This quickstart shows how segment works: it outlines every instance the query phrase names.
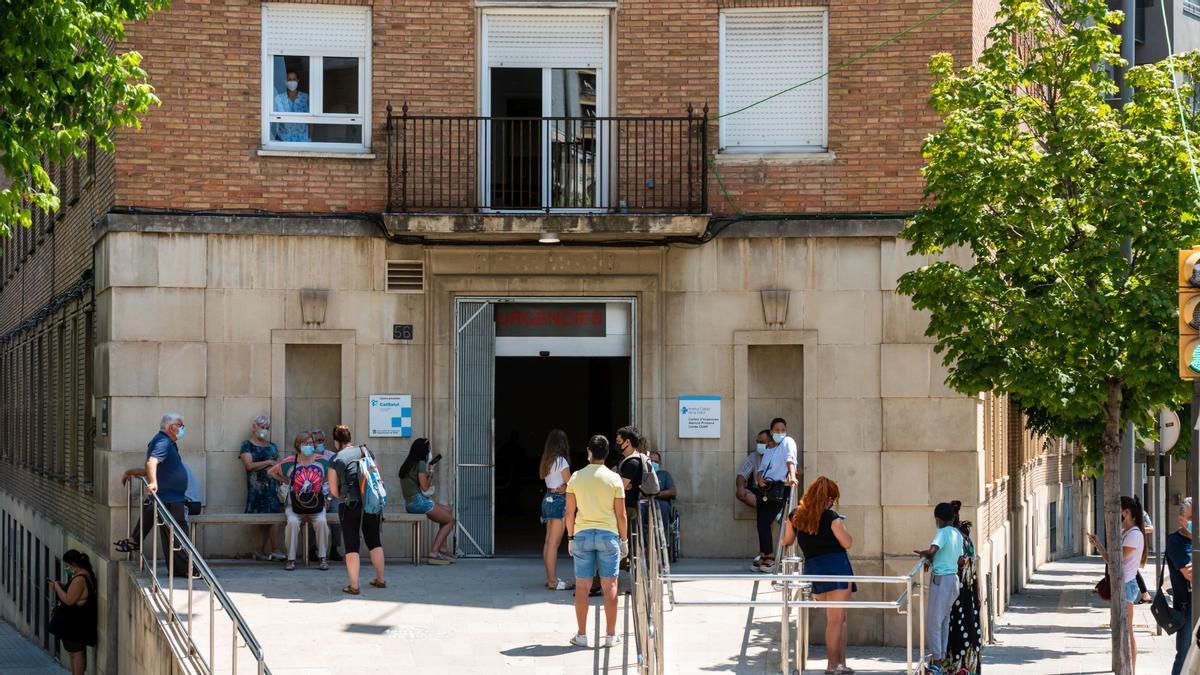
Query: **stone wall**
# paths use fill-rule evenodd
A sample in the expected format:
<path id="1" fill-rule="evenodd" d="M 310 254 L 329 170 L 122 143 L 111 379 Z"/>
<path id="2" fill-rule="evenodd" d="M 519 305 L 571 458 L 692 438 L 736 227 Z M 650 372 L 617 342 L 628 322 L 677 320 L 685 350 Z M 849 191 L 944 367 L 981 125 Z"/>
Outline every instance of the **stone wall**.
<path id="1" fill-rule="evenodd" d="M 395 473 L 410 439 L 365 439 L 370 393 L 412 393 L 416 436 L 428 436 L 448 461 L 438 499 L 454 500 L 453 299 L 460 296 L 601 296 L 636 298 L 636 422 L 664 456 L 664 464 L 679 483 L 685 556 L 750 558 L 756 548 L 753 522 L 733 498 L 733 477 L 757 431 L 778 414 L 789 418 L 791 432 L 803 449 L 807 480 L 826 474 L 842 486 L 841 506 L 855 539 L 853 559 L 860 574 L 908 572 L 912 550 L 924 547 L 933 531 L 932 504 L 959 498 L 972 518 L 982 499 L 979 402 L 946 389 L 943 370 L 923 332 L 925 318 L 893 291 L 896 275 L 915 264 L 890 237 L 719 238 L 707 245 L 633 248 L 402 246 L 373 237 L 232 235 L 109 231 L 100 238 L 98 393 L 109 398 L 111 434 L 100 439 L 113 532 L 124 528 L 124 493 L 116 488 L 122 470 L 139 465 L 163 411 L 181 411 L 191 429 L 180 448 L 203 482 L 207 510 L 240 513 L 245 503 L 245 473 L 236 453 L 255 414 L 274 415 L 274 441 L 285 448 L 287 344 L 340 344 L 342 417 L 379 453 L 389 491 L 400 494 Z M 677 438 L 676 397 L 717 394 L 724 402 L 720 440 Z M 421 260 L 425 270 L 425 293 L 388 293 L 383 283 L 386 260 Z M 216 527 L 205 535 L 204 549 L 215 554 L 247 553 L 252 547 L 248 532 Z M 328 302 L 323 322 L 304 321 L 299 288 L 327 288 Z M 787 315 L 768 326 L 761 289 L 789 291 Z M 878 633 L 883 617 L 864 613 L 852 620 L 857 640 Z M 405 531 L 385 533 L 388 554 L 407 554 Z M 392 341 L 392 323 L 413 323 L 415 340 Z M 143 216 L 140 222 L 154 230 L 154 216 Z"/>

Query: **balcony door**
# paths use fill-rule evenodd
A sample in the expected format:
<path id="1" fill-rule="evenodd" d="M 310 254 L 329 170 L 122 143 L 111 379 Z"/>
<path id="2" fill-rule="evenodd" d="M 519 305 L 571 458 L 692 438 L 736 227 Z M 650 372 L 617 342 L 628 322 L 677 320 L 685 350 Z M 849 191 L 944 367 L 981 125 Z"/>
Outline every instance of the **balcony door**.
<path id="1" fill-rule="evenodd" d="M 606 13 L 553 14 L 527 10 L 484 14 L 483 116 L 488 118 L 480 127 L 481 190 L 485 209 L 508 211 L 587 211 L 607 208 L 607 125 L 597 118 L 605 114 L 604 88 L 608 45 L 608 17 Z"/>

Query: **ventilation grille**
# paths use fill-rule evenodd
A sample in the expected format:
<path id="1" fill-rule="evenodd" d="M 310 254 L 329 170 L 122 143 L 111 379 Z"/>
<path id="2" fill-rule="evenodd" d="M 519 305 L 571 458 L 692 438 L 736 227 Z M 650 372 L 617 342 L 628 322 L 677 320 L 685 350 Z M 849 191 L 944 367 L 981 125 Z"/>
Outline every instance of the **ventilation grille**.
<path id="1" fill-rule="evenodd" d="M 386 274 L 386 289 L 390 292 L 423 292 L 423 261 L 410 261 L 388 260 Z"/>

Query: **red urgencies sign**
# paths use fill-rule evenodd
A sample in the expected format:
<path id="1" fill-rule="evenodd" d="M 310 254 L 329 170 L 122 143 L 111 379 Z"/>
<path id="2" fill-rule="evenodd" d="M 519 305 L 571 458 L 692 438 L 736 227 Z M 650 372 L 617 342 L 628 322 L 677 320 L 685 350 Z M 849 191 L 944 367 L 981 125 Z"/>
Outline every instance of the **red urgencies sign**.
<path id="1" fill-rule="evenodd" d="M 535 304 L 521 303 L 496 304 L 495 314 L 496 337 L 606 337 L 606 306 L 600 303 L 577 304 L 557 303 Z"/>

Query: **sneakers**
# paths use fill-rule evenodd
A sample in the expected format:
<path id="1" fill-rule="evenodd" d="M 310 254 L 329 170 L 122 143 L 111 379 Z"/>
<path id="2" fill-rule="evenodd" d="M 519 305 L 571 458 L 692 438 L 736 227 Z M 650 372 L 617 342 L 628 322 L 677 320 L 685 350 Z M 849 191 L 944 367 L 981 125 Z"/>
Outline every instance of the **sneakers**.
<path id="1" fill-rule="evenodd" d="M 285 571 L 294 571 L 296 568 L 296 564 L 294 560 L 288 560 L 284 566 Z"/>
<path id="2" fill-rule="evenodd" d="M 588 640 L 586 634 L 578 634 L 573 636 L 570 640 L 570 644 L 574 645 L 574 646 L 586 648 L 589 647 Z"/>
<path id="3" fill-rule="evenodd" d="M 603 638 L 602 646 L 605 648 L 609 648 L 618 646 L 621 642 L 621 635 L 608 635 Z"/>
<path id="4" fill-rule="evenodd" d="M 320 558 L 319 565 L 319 569 L 322 571 L 328 571 L 330 568 L 328 562 L 326 558 Z"/>

